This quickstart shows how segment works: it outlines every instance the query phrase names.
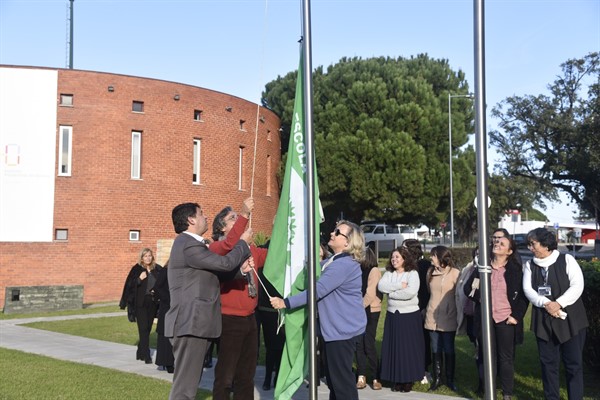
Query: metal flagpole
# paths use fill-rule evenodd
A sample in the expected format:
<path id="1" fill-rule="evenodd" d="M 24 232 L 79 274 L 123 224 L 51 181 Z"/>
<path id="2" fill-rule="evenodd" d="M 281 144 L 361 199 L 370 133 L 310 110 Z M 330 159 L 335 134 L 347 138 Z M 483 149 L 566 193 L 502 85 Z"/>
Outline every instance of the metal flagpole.
<path id="1" fill-rule="evenodd" d="M 310 0 L 303 0 L 303 20 L 304 84 L 304 116 L 307 174 L 306 187 L 307 217 L 306 221 L 308 237 L 308 255 L 307 259 L 308 275 L 308 293 L 309 327 L 308 331 L 309 339 L 309 399 L 318 399 L 317 388 L 318 377 L 317 372 L 316 343 L 316 267 L 317 263 L 315 251 L 316 247 L 316 212 L 315 208 L 314 143 L 313 125 L 312 68 L 312 40 L 310 22 Z"/>
<path id="2" fill-rule="evenodd" d="M 485 400 L 491 400 L 495 399 L 495 378 L 492 367 L 491 334 L 491 287 L 490 282 L 491 268 L 489 264 L 488 227 L 487 158 L 486 122 L 485 83 L 484 4 L 484 0 L 474 0 L 474 42 L 475 64 L 475 99 L 476 141 L 476 159 L 477 199 L 479 243 L 479 264 L 478 269 L 480 278 L 481 294 L 482 334 L 483 357 L 485 390 Z"/>

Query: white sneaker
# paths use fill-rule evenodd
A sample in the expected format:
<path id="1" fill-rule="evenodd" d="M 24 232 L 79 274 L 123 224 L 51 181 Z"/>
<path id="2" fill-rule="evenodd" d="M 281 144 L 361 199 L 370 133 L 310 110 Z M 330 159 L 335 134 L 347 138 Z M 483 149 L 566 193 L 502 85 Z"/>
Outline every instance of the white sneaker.
<path id="1" fill-rule="evenodd" d="M 431 377 L 430 373 L 426 371 L 424 376 L 422 380 L 421 379 L 421 384 L 429 384 L 431 381 Z"/>

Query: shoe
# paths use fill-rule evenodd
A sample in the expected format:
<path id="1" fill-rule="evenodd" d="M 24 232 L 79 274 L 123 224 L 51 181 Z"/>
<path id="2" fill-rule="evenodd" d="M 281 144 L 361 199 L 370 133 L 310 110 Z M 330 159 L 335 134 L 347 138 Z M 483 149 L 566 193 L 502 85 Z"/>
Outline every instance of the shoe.
<path id="1" fill-rule="evenodd" d="M 372 389 L 375 390 L 381 390 L 382 388 L 382 384 L 376 379 L 374 379 L 372 385 Z"/>
<path id="2" fill-rule="evenodd" d="M 174 366 L 166 366 L 166 369 L 168 373 L 173 374 L 174 372 Z"/>
<path id="3" fill-rule="evenodd" d="M 403 385 L 401 384 L 394 384 L 391 389 L 392 392 L 403 392 Z"/>
<path id="4" fill-rule="evenodd" d="M 441 385 L 441 373 L 442 357 L 442 353 L 432 353 L 433 374 L 433 378 L 431 382 L 431 385 L 428 391 L 434 391 L 438 389 Z"/>
<path id="5" fill-rule="evenodd" d="M 212 368 L 213 364 L 212 359 L 212 357 L 207 357 L 204 362 L 203 368 Z"/>
<path id="6" fill-rule="evenodd" d="M 262 386 L 262 389 L 265 391 L 269 391 L 271 388 L 271 386 L 269 382 L 264 382 Z"/>
<path id="7" fill-rule="evenodd" d="M 357 389 L 363 389 L 367 386 L 366 381 L 366 377 L 362 375 L 358 376 L 357 384 L 356 385 Z"/>
<path id="8" fill-rule="evenodd" d="M 426 371 L 424 375 L 422 380 L 419 382 L 424 385 L 431 383 L 431 375 Z"/>
<path id="9" fill-rule="evenodd" d="M 413 387 L 413 383 L 407 383 L 403 384 L 403 389 L 402 391 L 406 393 L 411 392 Z"/>

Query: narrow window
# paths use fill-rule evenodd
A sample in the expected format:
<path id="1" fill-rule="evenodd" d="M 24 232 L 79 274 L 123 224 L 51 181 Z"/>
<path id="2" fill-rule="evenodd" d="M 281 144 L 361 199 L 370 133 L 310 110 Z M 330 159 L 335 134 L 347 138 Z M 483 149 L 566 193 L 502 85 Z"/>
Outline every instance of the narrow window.
<path id="1" fill-rule="evenodd" d="M 197 121 L 202 121 L 202 110 L 200 110 L 196 109 L 195 111 L 194 109 L 194 120 Z"/>
<path id="2" fill-rule="evenodd" d="M 66 229 L 56 229 L 55 232 L 55 240 L 65 241 L 68 240 L 68 230 Z"/>
<path id="3" fill-rule="evenodd" d="M 201 139 L 194 139 L 193 142 L 193 184 L 200 185 L 200 170 L 201 150 Z"/>
<path id="4" fill-rule="evenodd" d="M 135 112 L 143 113 L 144 111 L 144 102 L 140 101 L 133 101 L 132 106 L 132 111 Z"/>
<path id="5" fill-rule="evenodd" d="M 58 176 L 71 176 L 72 148 L 72 126 L 59 126 L 59 155 Z"/>
<path id="6" fill-rule="evenodd" d="M 271 174 L 272 168 L 271 164 L 272 160 L 270 155 L 268 155 L 267 158 L 267 181 L 266 194 L 267 196 L 271 196 Z"/>
<path id="7" fill-rule="evenodd" d="M 132 138 L 131 145 L 132 143 L 131 152 L 131 179 L 141 179 L 141 136 L 142 132 L 138 131 L 132 131 Z"/>
<path id="8" fill-rule="evenodd" d="M 63 106 L 72 106 L 73 104 L 73 95 L 71 94 L 61 94 L 60 97 L 60 105 Z"/>
<path id="9" fill-rule="evenodd" d="M 241 120 L 239 121 L 240 125 L 240 129 L 241 131 L 245 131 L 244 125 L 246 121 L 245 120 Z"/>
<path id="10" fill-rule="evenodd" d="M 268 141 L 272 141 L 272 139 L 271 130 L 267 130 L 267 139 Z"/>
<path id="11" fill-rule="evenodd" d="M 239 156 L 238 177 L 238 190 L 244 190 L 243 172 L 244 156 L 244 147 L 240 145 L 239 150 Z"/>
<path id="12" fill-rule="evenodd" d="M 130 230 L 129 233 L 129 240 L 132 241 L 139 241 L 140 239 L 140 231 L 138 230 Z"/>

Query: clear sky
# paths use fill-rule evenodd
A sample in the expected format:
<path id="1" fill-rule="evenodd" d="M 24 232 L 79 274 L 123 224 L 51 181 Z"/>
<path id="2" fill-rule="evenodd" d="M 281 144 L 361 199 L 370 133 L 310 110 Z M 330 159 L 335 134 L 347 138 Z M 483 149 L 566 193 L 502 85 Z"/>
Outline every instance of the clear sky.
<path id="1" fill-rule="evenodd" d="M 257 102 L 266 83 L 297 68 L 299 50 L 297 42 L 301 35 L 301 0 L 74 0 L 74 68 L 162 79 L 208 88 Z M 313 67 L 333 65 L 343 57 L 410 56 L 425 53 L 434 58 L 448 59 L 452 69 L 463 69 L 472 90 L 474 86 L 473 0 L 311 0 Z M 560 64 L 572 58 L 580 58 L 593 51 L 600 51 L 600 0 L 487 0 L 485 4 L 485 48 L 486 100 L 489 109 L 508 96 L 547 94 L 547 86 L 561 73 Z M 68 0 L 0 0 L 0 64 L 65 68 L 68 64 Z M 573 207 L 563 204 L 545 211 L 552 222 L 571 222 Z M 488 131 L 497 122 L 487 116 Z M 487 160 L 494 161 L 493 150 Z"/>

